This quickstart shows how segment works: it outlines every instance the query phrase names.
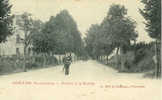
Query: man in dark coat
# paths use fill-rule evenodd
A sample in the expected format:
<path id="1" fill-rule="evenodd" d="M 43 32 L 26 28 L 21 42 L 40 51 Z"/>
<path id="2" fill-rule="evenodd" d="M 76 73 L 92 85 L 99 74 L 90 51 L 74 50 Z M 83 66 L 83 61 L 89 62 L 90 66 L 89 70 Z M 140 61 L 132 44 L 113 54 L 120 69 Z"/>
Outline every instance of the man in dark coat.
<path id="1" fill-rule="evenodd" d="M 63 59 L 64 66 L 63 71 L 65 68 L 65 75 L 69 75 L 69 68 L 72 61 L 72 57 L 69 55 L 70 56 L 65 56 Z"/>

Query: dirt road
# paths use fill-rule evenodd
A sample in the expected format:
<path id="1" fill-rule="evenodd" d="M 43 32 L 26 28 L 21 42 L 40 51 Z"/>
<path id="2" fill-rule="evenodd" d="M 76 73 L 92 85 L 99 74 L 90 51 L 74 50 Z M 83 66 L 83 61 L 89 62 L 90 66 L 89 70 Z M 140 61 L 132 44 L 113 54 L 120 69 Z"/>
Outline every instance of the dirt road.
<path id="1" fill-rule="evenodd" d="M 65 76 L 62 70 L 62 66 L 60 66 L 36 70 L 8 75 L 0 76 L 0 100 L 162 100 L 161 97 L 161 81 L 159 80 L 146 79 L 142 78 L 142 74 L 137 74 L 119 73 L 113 69 L 110 68 L 98 63 L 94 61 L 88 61 L 86 62 L 81 61 L 74 63 L 71 65 L 70 74 L 69 76 Z"/>

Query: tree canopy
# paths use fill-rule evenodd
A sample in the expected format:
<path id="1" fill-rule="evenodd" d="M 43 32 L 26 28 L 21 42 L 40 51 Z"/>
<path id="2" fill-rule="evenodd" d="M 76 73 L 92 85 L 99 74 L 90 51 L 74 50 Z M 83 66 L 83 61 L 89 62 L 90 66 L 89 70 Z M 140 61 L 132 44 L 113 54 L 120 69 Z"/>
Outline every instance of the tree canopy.
<path id="1" fill-rule="evenodd" d="M 13 26 L 12 28 L 12 22 L 13 16 L 11 14 L 11 9 L 12 5 L 10 5 L 8 0 L 0 0 L 0 29 L 1 27 L 0 32 L 0 43 L 3 42 L 5 42 L 7 37 L 11 35 L 12 35 L 13 31 L 12 33 Z"/>
<path id="2" fill-rule="evenodd" d="M 44 24 L 42 29 L 36 41 L 34 42 L 36 43 L 35 48 L 41 52 L 45 52 L 47 53 L 51 52 L 55 54 L 64 54 L 66 52 L 80 53 L 80 51 L 82 47 L 83 41 L 82 41 L 80 33 L 78 29 L 77 30 L 77 25 L 76 23 L 68 12 L 67 10 L 64 10 L 62 11 L 54 17 L 55 16 L 51 16 L 51 18 Z"/>
<path id="3" fill-rule="evenodd" d="M 107 55 L 111 54 L 112 51 L 116 48 L 120 48 L 125 51 L 127 50 L 123 48 L 125 48 L 131 44 L 131 41 L 135 41 L 138 35 L 137 34 L 136 29 L 135 31 L 136 26 L 136 22 L 129 17 L 127 15 L 127 10 L 124 6 L 118 5 L 113 4 L 110 8 L 108 14 L 107 12 L 107 16 L 104 19 L 100 25 L 92 25 L 88 31 L 87 32 L 87 37 L 85 38 L 87 46 L 86 48 L 90 55 Z"/>
<path id="4" fill-rule="evenodd" d="M 86 49 L 89 54 L 91 57 L 105 55 L 110 55 L 115 48 L 122 49 L 123 52 L 127 52 L 126 51 L 131 44 L 131 41 L 136 41 L 136 39 L 138 35 L 135 29 L 136 29 L 136 23 L 134 20 L 127 16 L 127 10 L 124 6 L 120 5 L 118 5 L 112 4 L 106 16 L 100 25 L 96 24 L 91 26 L 87 32 L 87 35 L 85 39 L 86 43 Z M 118 52 L 120 50 L 117 50 L 117 54 Z"/>
<path id="5" fill-rule="evenodd" d="M 144 0 L 140 1 L 144 4 L 144 9 L 140 9 L 140 13 L 142 14 L 146 21 L 145 26 L 146 24 L 146 29 L 149 34 L 149 36 L 155 39 L 157 39 L 161 40 L 161 0 Z"/>
<path id="6" fill-rule="evenodd" d="M 101 25 L 103 29 L 104 34 L 106 35 L 108 39 L 107 39 L 109 43 L 109 44 L 113 44 L 117 46 L 118 47 L 125 45 L 129 45 L 131 41 L 135 41 L 138 35 L 137 34 L 136 29 L 135 31 L 136 26 L 136 22 L 134 20 L 127 16 L 127 10 L 124 6 L 118 5 L 112 5 L 110 8 L 107 16 L 104 20 Z"/>

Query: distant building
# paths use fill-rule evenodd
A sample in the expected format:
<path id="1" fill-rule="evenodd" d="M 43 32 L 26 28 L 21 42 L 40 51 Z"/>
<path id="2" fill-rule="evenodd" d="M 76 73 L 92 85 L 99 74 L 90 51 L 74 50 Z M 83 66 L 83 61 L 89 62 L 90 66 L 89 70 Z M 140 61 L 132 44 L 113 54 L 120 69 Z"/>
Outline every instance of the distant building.
<path id="1" fill-rule="evenodd" d="M 7 56 L 18 55 L 22 55 L 23 57 L 24 53 L 24 31 L 20 29 L 21 28 L 17 25 L 18 19 L 22 18 L 19 16 L 21 15 L 15 15 L 14 19 L 13 20 L 14 30 L 14 34 L 12 36 L 8 37 L 6 42 L 5 43 L 1 43 L 0 46 L 0 55 L 3 56 Z M 32 50 L 32 46 L 31 45 L 27 48 L 28 50 L 26 51 L 30 52 Z"/>

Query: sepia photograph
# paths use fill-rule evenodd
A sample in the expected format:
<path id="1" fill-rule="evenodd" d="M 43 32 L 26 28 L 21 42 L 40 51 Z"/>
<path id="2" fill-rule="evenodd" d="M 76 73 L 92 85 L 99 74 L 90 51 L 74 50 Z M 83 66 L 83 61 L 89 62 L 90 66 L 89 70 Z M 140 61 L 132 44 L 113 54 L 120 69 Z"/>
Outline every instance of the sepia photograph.
<path id="1" fill-rule="evenodd" d="M 161 0 L 0 0 L 0 100 L 162 100 L 161 62 Z"/>

